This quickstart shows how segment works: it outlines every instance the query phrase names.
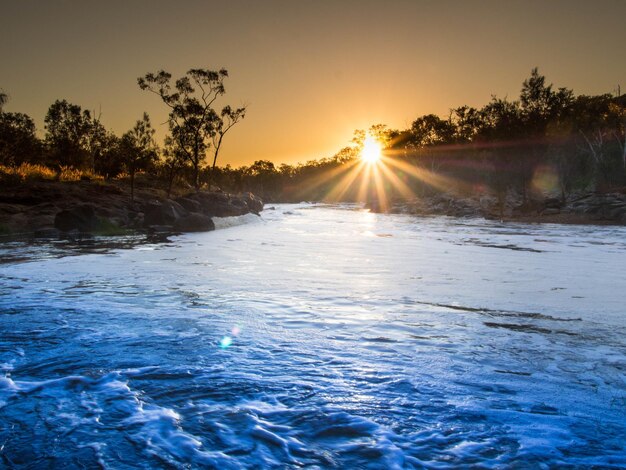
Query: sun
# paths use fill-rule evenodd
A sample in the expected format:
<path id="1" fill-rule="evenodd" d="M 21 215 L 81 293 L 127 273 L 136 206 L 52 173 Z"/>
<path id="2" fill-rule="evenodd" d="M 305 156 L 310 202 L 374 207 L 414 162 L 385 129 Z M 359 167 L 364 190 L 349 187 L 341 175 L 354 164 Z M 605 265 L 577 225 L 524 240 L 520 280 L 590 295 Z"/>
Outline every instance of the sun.
<path id="1" fill-rule="evenodd" d="M 377 163 L 381 159 L 382 155 L 382 148 L 380 143 L 374 138 L 369 134 L 365 139 L 363 143 L 363 147 L 360 153 L 360 158 L 365 162 L 371 164 Z"/>

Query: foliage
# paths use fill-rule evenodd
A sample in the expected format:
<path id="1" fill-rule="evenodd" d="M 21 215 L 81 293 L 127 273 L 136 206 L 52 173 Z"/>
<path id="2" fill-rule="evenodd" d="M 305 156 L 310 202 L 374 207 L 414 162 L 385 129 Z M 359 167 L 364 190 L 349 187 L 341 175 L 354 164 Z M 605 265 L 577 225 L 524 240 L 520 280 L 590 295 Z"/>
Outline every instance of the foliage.
<path id="1" fill-rule="evenodd" d="M 64 166 L 57 169 L 53 169 L 47 166 L 39 164 L 23 163 L 18 166 L 10 166 L 0 165 L 0 181 L 4 182 L 17 183 L 32 181 L 63 181 L 67 182 L 71 181 L 90 180 L 103 180 L 102 176 L 91 172 Z"/>
<path id="2" fill-rule="evenodd" d="M 103 129 L 99 121 L 93 118 L 88 110 L 83 110 L 80 106 L 72 104 L 65 100 L 56 100 L 49 108 L 44 120 L 46 129 L 45 143 L 49 152 L 49 163 L 53 166 L 70 166 L 83 169 L 94 168 L 95 152 L 99 151 L 99 146 L 103 133 Z"/>
<path id="3" fill-rule="evenodd" d="M 218 113 L 214 108 L 215 101 L 225 93 L 224 81 L 228 76 L 228 72 L 224 69 L 213 71 L 205 69 L 192 69 L 172 84 L 172 75 L 162 70 L 155 74 L 149 73 L 137 80 L 140 88 L 157 94 L 170 109 L 168 121 L 173 145 L 177 145 L 177 151 L 192 165 L 194 186 L 198 189 L 200 185 L 200 170 L 211 145 L 213 150 L 213 169 L 215 167 L 224 135 L 245 116 L 245 107 L 234 109 L 227 105 Z"/>
<path id="4" fill-rule="evenodd" d="M 491 191 L 503 200 L 510 191 L 529 199 L 538 190 L 560 193 L 563 198 L 576 189 L 609 190 L 626 186 L 626 95 L 577 96 L 568 88 L 556 88 L 535 68 L 523 82 L 517 99 L 494 97 L 482 107 L 457 106 L 445 117 L 428 114 L 416 117 L 407 129 L 390 129 L 381 123 L 364 130 L 356 130 L 351 143 L 332 156 L 294 165 L 279 165 L 267 160 L 257 160 L 251 165 L 237 168 L 216 166 L 224 135 L 245 116 L 245 108 L 215 107 L 216 100 L 225 93 L 224 81 L 228 76 L 226 70 L 193 69 L 176 81 L 165 70 L 138 79 L 140 88 L 156 93 L 170 109 L 168 121 L 170 132 L 159 160 L 152 129 L 147 116 L 121 138 L 110 132 L 89 112 L 64 100 L 53 103 L 46 116 L 46 135 L 43 142 L 37 138 L 33 120 L 24 114 L 1 112 L 9 96 L 0 92 L 0 173 L 2 181 L 25 181 L 31 179 L 74 180 L 99 177 L 113 178 L 128 173 L 134 193 L 134 173 L 144 172 L 164 185 L 169 193 L 190 180 L 195 187 L 214 184 L 225 190 L 237 192 L 252 191 L 269 200 L 293 201 L 308 200 L 357 200 L 360 196 L 356 188 L 344 188 L 346 171 L 356 164 L 359 150 L 368 134 L 380 141 L 388 157 L 405 166 L 391 170 L 394 177 L 415 194 L 437 191 Z M 553 186 L 537 183 L 542 175 L 547 175 Z M 404 197 L 393 186 L 389 197 Z M 211 166 L 206 165 L 206 156 L 212 156 Z"/>
<path id="5" fill-rule="evenodd" d="M 123 164 L 130 177 L 131 187 L 131 200 L 134 200 L 134 185 L 135 175 L 137 171 L 146 170 L 150 169 L 154 164 L 158 157 L 158 149 L 154 137 L 155 130 L 152 127 L 148 114 L 144 113 L 142 119 L 137 121 L 134 127 L 123 135 L 120 144 L 122 153 L 124 156 Z"/>
<path id="6" fill-rule="evenodd" d="M 4 91 L 0 90 L 0 113 L 2 113 L 4 105 L 8 102 L 8 96 Z"/>
<path id="7" fill-rule="evenodd" d="M 36 136 L 36 130 L 34 122 L 29 116 L 21 113 L 16 113 L 2 112 L 0 115 L 0 163 L 5 165 L 14 166 L 18 166 L 26 162 L 35 162 L 41 159 L 42 148 L 40 142 Z"/>

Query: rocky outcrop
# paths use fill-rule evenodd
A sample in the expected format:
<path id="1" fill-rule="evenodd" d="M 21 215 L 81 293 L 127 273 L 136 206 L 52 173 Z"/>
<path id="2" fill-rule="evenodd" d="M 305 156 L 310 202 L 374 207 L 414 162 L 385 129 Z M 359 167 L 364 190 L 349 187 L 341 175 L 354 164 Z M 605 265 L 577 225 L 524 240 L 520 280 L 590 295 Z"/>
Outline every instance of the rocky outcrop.
<path id="1" fill-rule="evenodd" d="M 193 212 L 180 218 L 174 223 L 174 230 L 182 232 L 195 232 L 215 230 L 215 224 L 211 218 L 203 214 L 195 212 Z"/>
<path id="2" fill-rule="evenodd" d="M 81 234 L 112 235 L 124 233 L 130 230 L 152 233 L 209 231 L 215 228 L 212 217 L 240 216 L 249 213 L 258 214 L 263 208 L 263 201 L 251 194 L 237 196 L 222 192 L 196 192 L 174 199 L 163 198 L 156 189 L 140 189 L 135 191 L 135 202 L 131 201 L 126 187 L 114 183 L 86 182 L 63 183 L 59 182 L 38 182 L 0 189 L 0 234 L 30 234 L 30 236 L 55 238 L 61 236 Z"/>
<path id="3" fill-rule="evenodd" d="M 243 215 L 247 213 L 252 212 L 244 199 L 240 197 L 221 192 L 198 192 L 186 196 L 186 198 L 195 201 L 200 205 L 202 213 L 211 217 L 226 217 Z"/>
<path id="4" fill-rule="evenodd" d="M 147 227 L 154 225 L 174 225 L 178 219 L 188 215 L 188 211 L 181 205 L 177 202 L 172 200 L 167 199 L 163 201 L 154 201 L 144 206 L 144 214 L 143 225 Z"/>
<path id="5" fill-rule="evenodd" d="M 567 207 L 570 211 L 580 214 L 586 214 L 597 220 L 602 220 L 613 221 L 626 224 L 626 195 L 622 193 L 594 193 L 581 195 L 570 202 Z"/>
<path id="6" fill-rule="evenodd" d="M 98 229 L 101 224 L 101 219 L 97 216 L 94 208 L 92 205 L 84 204 L 68 209 L 60 211 L 56 216 L 54 220 L 54 228 L 55 228 L 62 232 L 69 232 L 75 230 L 82 232 L 92 232 Z"/>
<path id="7" fill-rule="evenodd" d="M 386 208 L 376 201 L 369 202 L 368 207 L 374 212 L 402 213 L 418 215 L 443 215 L 455 217 L 477 217 L 534 222 L 618 224 L 626 224 L 626 194 L 620 192 L 606 193 L 586 192 L 573 194 L 565 200 L 551 196 L 540 198 L 535 197 L 524 200 L 519 194 L 508 194 L 506 198 L 498 198 L 493 195 L 484 194 L 471 197 L 462 197 L 450 194 L 435 194 L 407 200 L 392 201 Z"/>
<path id="8" fill-rule="evenodd" d="M 246 203 L 250 211 L 250 212 L 254 213 L 258 215 L 263 209 L 264 205 L 262 200 L 253 194 L 249 192 L 243 195 L 243 199 Z"/>
<path id="9" fill-rule="evenodd" d="M 392 202 L 389 212 L 419 215 L 443 215 L 455 217 L 484 217 L 489 211 L 494 202 L 490 200 L 486 205 L 484 199 L 478 198 L 461 198 L 446 194 L 440 194 L 426 197 L 416 198 L 411 200 L 397 201 Z M 369 206 L 373 212 L 383 212 L 386 210 L 377 202 Z"/>
<path id="10" fill-rule="evenodd" d="M 227 217 L 244 215 L 248 213 L 254 213 L 258 215 L 263 208 L 263 202 L 255 196 L 249 193 L 240 197 L 221 192 L 204 192 L 200 191 L 186 195 L 175 200 L 166 200 L 155 202 L 151 202 L 144 207 L 144 216 L 143 223 L 144 227 L 159 226 L 172 226 L 175 231 L 199 231 L 214 230 L 214 225 L 210 217 Z"/>

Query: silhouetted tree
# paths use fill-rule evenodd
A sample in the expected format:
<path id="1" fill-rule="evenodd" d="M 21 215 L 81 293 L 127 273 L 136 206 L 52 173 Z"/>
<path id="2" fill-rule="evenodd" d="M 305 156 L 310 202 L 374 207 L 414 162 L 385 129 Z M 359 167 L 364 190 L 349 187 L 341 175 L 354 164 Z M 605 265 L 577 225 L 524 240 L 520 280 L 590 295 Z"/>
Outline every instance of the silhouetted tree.
<path id="1" fill-rule="evenodd" d="M 71 166 L 77 168 L 86 168 L 92 165 L 91 155 L 88 148 L 89 135 L 93 127 L 93 121 L 89 110 L 83 110 L 80 106 L 72 104 L 64 100 L 57 100 L 50 107 L 45 118 L 46 133 L 45 142 L 50 152 L 51 164 L 58 167 L 63 166 Z"/>
<path id="2" fill-rule="evenodd" d="M 467 106 L 462 106 L 451 110 L 450 122 L 454 129 L 453 136 L 453 140 L 457 143 L 465 144 L 473 142 L 480 131 L 481 125 L 481 113 L 475 108 Z"/>
<path id="3" fill-rule="evenodd" d="M 142 90 L 147 90 L 157 94 L 170 109 L 168 121 L 172 138 L 176 143 L 178 149 L 192 165 L 194 186 L 198 189 L 200 184 L 199 175 L 200 168 L 205 159 L 207 150 L 213 144 L 214 154 L 214 166 L 225 133 L 245 115 L 245 108 L 233 109 L 226 105 L 219 114 L 213 107 L 217 98 L 225 93 L 224 82 L 229 73 L 224 69 L 217 71 L 202 69 L 192 69 L 172 84 L 172 75 L 162 70 L 155 74 L 149 73 L 138 79 L 138 84 Z"/>
<path id="4" fill-rule="evenodd" d="M 433 114 L 429 114 L 416 119 L 411 126 L 411 131 L 413 138 L 412 143 L 416 148 L 444 144 L 448 144 L 453 141 L 454 131 L 454 127 L 450 121 L 444 120 Z"/>
<path id="5" fill-rule="evenodd" d="M 233 109 L 229 106 L 225 106 L 222 110 L 218 119 L 215 120 L 214 128 L 214 132 L 212 139 L 214 157 L 208 184 L 209 190 L 211 185 L 211 180 L 216 167 L 218 156 L 223 140 L 224 135 L 238 122 L 245 117 L 245 107 Z"/>
<path id="6" fill-rule="evenodd" d="M 149 168 L 154 164 L 158 157 L 158 149 L 154 137 L 155 130 L 152 128 L 148 114 L 144 112 L 142 119 L 137 121 L 134 127 L 122 136 L 121 141 L 122 153 L 124 157 L 124 166 L 130 177 L 131 193 L 131 201 L 134 201 L 134 190 L 135 176 L 138 171 L 145 170 Z"/>
<path id="7" fill-rule="evenodd" d="M 164 141 L 163 158 L 160 163 L 165 172 L 165 177 L 167 185 L 167 196 L 169 197 L 171 194 L 173 183 L 176 176 L 185 166 L 187 160 L 187 156 L 184 152 L 172 138 L 168 136 Z"/>
<path id="8" fill-rule="evenodd" d="M 0 91 L 0 114 L 3 110 L 3 106 L 8 102 L 8 96 L 4 91 Z"/>
<path id="9" fill-rule="evenodd" d="M 34 122 L 27 114 L 17 113 L 0 112 L 0 163 L 9 166 L 18 166 L 23 163 L 39 163 L 41 156 L 41 143 L 35 134 L 36 130 Z"/>

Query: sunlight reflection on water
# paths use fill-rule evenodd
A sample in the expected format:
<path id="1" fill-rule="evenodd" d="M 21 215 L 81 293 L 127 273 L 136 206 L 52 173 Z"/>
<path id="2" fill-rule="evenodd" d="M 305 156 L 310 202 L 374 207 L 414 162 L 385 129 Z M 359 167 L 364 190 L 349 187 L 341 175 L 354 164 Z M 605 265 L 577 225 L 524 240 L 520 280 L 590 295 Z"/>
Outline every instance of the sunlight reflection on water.
<path id="1" fill-rule="evenodd" d="M 442 468 L 453 467 L 625 466 L 626 386 L 623 375 L 626 353 L 621 274 L 626 255 L 625 228 L 495 224 L 487 221 L 391 216 L 335 206 L 283 205 L 247 225 L 175 238 L 172 244 L 101 253 L 4 265 L 0 278 L 0 368 L 0 422 L 11 424 L 0 429 L 3 465 L 135 468 L 160 466 L 237 468 L 246 467 Z"/>

